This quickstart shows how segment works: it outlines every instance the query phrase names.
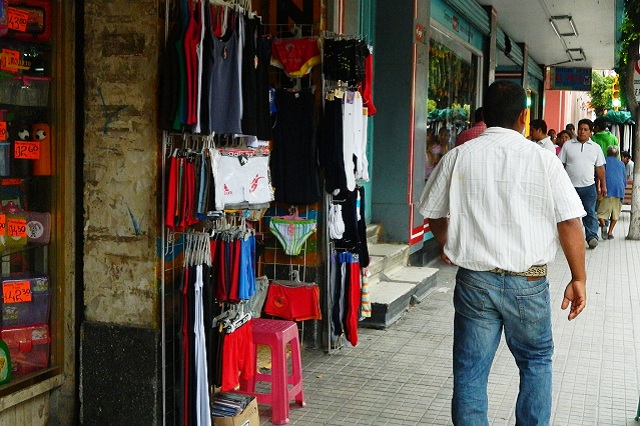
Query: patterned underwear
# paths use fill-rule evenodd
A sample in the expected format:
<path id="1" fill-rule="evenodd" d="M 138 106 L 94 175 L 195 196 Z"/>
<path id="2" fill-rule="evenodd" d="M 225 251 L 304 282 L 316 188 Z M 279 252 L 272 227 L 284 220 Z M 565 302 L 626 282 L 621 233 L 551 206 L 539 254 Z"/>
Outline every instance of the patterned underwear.
<path id="1" fill-rule="evenodd" d="M 274 236 L 278 239 L 287 255 L 298 255 L 307 239 L 317 230 L 317 224 L 315 220 L 295 220 L 272 217 L 270 220 L 269 227 Z"/>

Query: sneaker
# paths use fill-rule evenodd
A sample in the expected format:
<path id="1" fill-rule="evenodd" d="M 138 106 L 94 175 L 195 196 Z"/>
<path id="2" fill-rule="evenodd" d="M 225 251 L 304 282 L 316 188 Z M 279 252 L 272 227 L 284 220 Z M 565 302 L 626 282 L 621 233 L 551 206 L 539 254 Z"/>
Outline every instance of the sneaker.
<path id="1" fill-rule="evenodd" d="M 593 249 L 597 247 L 598 243 L 598 242 L 597 238 L 592 238 L 588 241 L 588 245 L 590 249 Z"/>
<path id="2" fill-rule="evenodd" d="M 614 237 L 613 235 L 608 235 L 607 239 L 611 240 L 615 238 Z"/>
<path id="3" fill-rule="evenodd" d="M 606 226 L 601 226 L 601 238 L 604 240 L 608 239 L 607 238 L 607 230 Z"/>

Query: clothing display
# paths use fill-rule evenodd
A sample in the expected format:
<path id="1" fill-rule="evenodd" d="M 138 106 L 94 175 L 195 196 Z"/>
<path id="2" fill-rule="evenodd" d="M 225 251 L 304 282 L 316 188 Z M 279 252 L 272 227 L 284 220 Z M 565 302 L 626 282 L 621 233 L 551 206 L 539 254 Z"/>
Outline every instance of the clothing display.
<path id="1" fill-rule="evenodd" d="M 361 266 L 358 259 L 358 256 L 348 252 L 334 252 L 331 256 L 331 262 L 330 299 L 329 310 L 331 318 L 331 338 L 335 341 L 344 333 L 347 340 L 351 345 L 356 346 L 358 342 L 358 335 L 357 326 L 359 318 L 359 312 L 361 300 Z"/>
<path id="2" fill-rule="evenodd" d="M 293 321 L 301 321 L 314 319 L 319 320 L 323 318 L 320 309 L 320 296 L 319 287 L 314 283 L 293 282 L 283 283 L 272 281 L 269 286 L 267 297 L 264 308 L 266 314 Z"/>
<path id="3" fill-rule="evenodd" d="M 174 231 L 182 231 L 204 219 L 220 216 L 222 210 L 239 205 L 247 206 L 268 204 L 274 198 L 271 184 L 269 166 L 269 150 L 263 146 L 256 149 L 244 148 L 217 148 L 205 146 L 199 150 L 188 148 L 174 149 L 166 164 L 168 178 L 166 191 L 165 214 L 165 226 Z M 206 138 L 206 144 L 213 144 L 212 140 Z"/>
<path id="4" fill-rule="evenodd" d="M 269 139 L 268 77 L 267 72 L 269 54 L 263 50 L 266 45 L 261 40 L 262 35 L 258 17 L 240 8 L 200 1 L 190 0 L 178 3 L 180 18 L 172 25 L 161 67 L 159 127 L 163 130 L 209 135 L 213 133 L 244 134 L 259 136 L 263 140 Z"/>
<path id="5" fill-rule="evenodd" d="M 300 254 L 303 246 L 307 239 L 316 231 L 317 225 L 316 220 L 296 220 L 282 219 L 275 217 L 270 219 L 269 224 L 269 228 L 273 234 L 281 244 L 286 254 L 294 256 Z"/>
<path id="6" fill-rule="evenodd" d="M 276 121 L 273 131 L 274 149 L 272 154 L 271 169 L 273 185 L 275 189 L 275 201 L 293 204 L 310 204 L 318 202 L 320 195 L 316 149 L 314 94 L 311 89 L 296 91 L 285 89 L 277 89 L 275 93 L 277 106 Z"/>
<path id="7" fill-rule="evenodd" d="M 228 227 L 225 223 L 222 230 L 213 229 L 213 234 L 191 232 L 186 234 L 184 245 L 184 267 L 180 285 L 181 305 L 179 344 L 181 367 L 178 377 L 183 394 L 179 404 L 184 424 L 210 424 L 209 386 L 214 384 L 226 390 L 232 390 L 237 386 L 239 378 L 249 379 L 255 372 L 255 354 L 250 344 L 252 340 L 250 325 L 251 314 L 239 302 L 248 300 L 255 292 L 255 240 L 252 229 L 244 227 Z"/>
<path id="8" fill-rule="evenodd" d="M 365 211 L 364 212 L 365 204 L 364 199 L 365 195 L 365 191 L 363 187 L 358 187 L 353 191 L 341 191 L 333 197 L 333 202 L 341 204 L 342 218 L 345 228 L 342 238 L 334 240 L 334 244 L 336 248 L 344 249 L 359 255 L 360 263 L 363 268 L 369 266 L 369 255 L 366 234 Z"/>
<path id="9" fill-rule="evenodd" d="M 267 25 L 237 4 L 188 0 L 175 3 L 176 19 L 170 23 L 159 86 L 159 123 L 163 133 L 164 223 L 167 233 L 163 254 L 166 263 L 165 276 L 174 276 L 175 296 L 167 293 L 176 325 L 174 351 L 176 366 L 170 383 L 176 388 L 175 409 L 182 424 L 211 424 L 210 389 L 232 390 L 256 373 L 256 357 L 252 337 L 251 319 L 262 314 L 298 322 L 326 320 L 336 323 L 333 334 L 355 346 L 358 342 L 357 325 L 361 316 L 371 315 L 368 288 L 363 289 L 363 269 L 369 262 L 364 219 L 364 190 L 357 183 L 369 180 L 369 162 L 367 157 L 368 117 L 375 113 L 373 102 L 373 60 L 369 46 L 359 40 L 336 40 L 329 53 L 331 77 L 346 76 L 344 89 L 316 89 L 323 59 L 320 49 L 323 40 L 318 36 L 285 38 L 267 35 Z M 320 163 L 339 201 L 331 204 L 331 248 L 340 251 L 338 271 L 331 270 L 338 283 L 311 283 L 276 279 L 276 266 L 305 274 L 318 251 L 318 217 L 308 212 L 319 207 L 307 207 L 305 219 L 297 215 L 297 205 L 309 206 L 318 203 L 322 198 L 317 142 L 318 101 L 330 92 L 336 95 L 335 100 L 326 99 Z M 273 201 L 291 205 L 289 216 L 268 215 Z M 264 282 L 260 303 L 256 304 L 256 275 L 266 273 L 272 278 Z M 272 272 L 260 252 L 273 249 Z M 259 233 L 245 222 L 254 218 Z M 320 304 L 331 292 L 330 307 Z M 289 265 L 277 260 L 283 251 Z M 261 238 L 273 236 L 268 245 Z"/>
<path id="10" fill-rule="evenodd" d="M 283 69 L 286 74 L 291 77 L 301 77 L 309 73 L 314 65 L 320 64 L 321 60 L 317 37 L 309 37 L 305 38 L 275 39 L 272 44 L 272 55 L 271 64 Z"/>

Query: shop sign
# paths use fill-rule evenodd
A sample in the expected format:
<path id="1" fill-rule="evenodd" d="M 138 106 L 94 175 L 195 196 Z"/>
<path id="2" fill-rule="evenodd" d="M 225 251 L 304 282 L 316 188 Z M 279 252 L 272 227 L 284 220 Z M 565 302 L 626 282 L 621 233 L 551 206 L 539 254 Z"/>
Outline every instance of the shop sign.
<path id="1" fill-rule="evenodd" d="M 636 101 L 640 102 L 640 60 L 638 60 L 635 65 L 634 68 L 634 77 L 633 81 L 634 87 L 634 93 L 636 100 Z"/>
<path id="2" fill-rule="evenodd" d="M 426 42 L 426 31 L 424 25 L 420 24 L 421 23 L 416 23 L 415 32 L 415 38 L 416 42 L 425 44 Z"/>
<path id="3" fill-rule="evenodd" d="M 549 89 L 556 90 L 591 91 L 592 68 L 560 67 L 551 67 L 550 80 L 550 85 Z"/>

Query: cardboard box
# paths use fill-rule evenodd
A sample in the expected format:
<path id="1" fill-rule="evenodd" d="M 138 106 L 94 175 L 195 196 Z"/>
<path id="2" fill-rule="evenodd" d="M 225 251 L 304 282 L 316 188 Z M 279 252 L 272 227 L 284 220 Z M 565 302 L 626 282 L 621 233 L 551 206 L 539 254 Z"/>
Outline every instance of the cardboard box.
<path id="1" fill-rule="evenodd" d="M 260 421 L 257 402 L 255 396 L 242 413 L 232 417 L 213 417 L 213 426 L 260 426 Z"/>

